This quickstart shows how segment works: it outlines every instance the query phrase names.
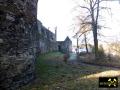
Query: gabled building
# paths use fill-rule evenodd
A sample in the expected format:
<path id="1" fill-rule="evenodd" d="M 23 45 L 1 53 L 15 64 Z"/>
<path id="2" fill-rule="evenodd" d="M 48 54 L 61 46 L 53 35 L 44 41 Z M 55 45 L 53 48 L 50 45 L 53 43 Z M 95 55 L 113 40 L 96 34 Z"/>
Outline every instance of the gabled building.
<path id="1" fill-rule="evenodd" d="M 58 51 L 65 53 L 68 53 L 72 52 L 72 42 L 69 37 L 65 37 L 67 38 L 63 41 L 58 41 Z"/>

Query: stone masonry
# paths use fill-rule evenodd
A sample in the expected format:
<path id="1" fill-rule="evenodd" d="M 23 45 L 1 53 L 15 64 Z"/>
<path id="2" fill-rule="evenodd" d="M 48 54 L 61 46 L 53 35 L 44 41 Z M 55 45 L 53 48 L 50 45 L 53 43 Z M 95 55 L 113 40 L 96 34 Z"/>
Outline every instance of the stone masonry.
<path id="1" fill-rule="evenodd" d="M 42 25 L 42 24 L 38 19 L 38 24 L 39 38 L 39 49 L 38 47 L 39 53 L 45 53 L 53 51 L 57 51 L 58 50 L 56 38 L 55 34 L 48 29 Z"/>
<path id="2" fill-rule="evenodd" d="M 37 25 L 37 0 L 0 0 L 0 89 L 3 90 L 16 90 L 18 87 L 23 85 L 26 84 L 33 79 L 34 79 L 34 69 L 35 69 L 34 65 L 36 56 L 37 48 L 39 44 L 38 34 Z"/>
<path id="3" fill-rule="evenodd" d="M 60 43 L 56 41 L 56 34 L 53 33 L 43 26 L 41 22 L 37 20 L 37 4 L 38 0 L 0 0 L 0 90 L 16 90 L 21 86 L 22 86 L 28 83 L 34 79 L 35 77 L 35 64 L 36 58 L 39 53 L 44 53 L 53 51 L 62 50 L 63 52 L 67 52 L 71 51 L 71 47 L 72 43 L 70 39 L 67 37 L 64 41 Z M 59 48 L 58 46 L 59 44 Z"/>
<path id="4" fill-rule="evenodd" d="M 69 37 L 65 37 L 67 38 L 63 41 L 58 41 L 58 51 L 65 53 L 68 53 L 72 52 L 72 42 Z"/>

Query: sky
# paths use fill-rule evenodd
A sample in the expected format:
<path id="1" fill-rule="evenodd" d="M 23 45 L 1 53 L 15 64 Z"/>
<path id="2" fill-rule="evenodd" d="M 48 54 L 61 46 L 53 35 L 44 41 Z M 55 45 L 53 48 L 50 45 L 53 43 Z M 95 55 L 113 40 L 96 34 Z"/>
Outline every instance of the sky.
<path id="1" fill-rule="evenodd" d="M 108 28 L 102 28 L 101 31 L 105 36 L 109 36 L 107 37 L 102 37 L 106 40 L 104 41 L 114 41 L 118 38 L 119 40 L 120 36 L 120 29 L 119 31 L 120 27 L 119 29 L 120 25 L 120 3 L 116 1 L 112 2 L 107 3 L 107 6 L 111 8 L 111 15 L 106 11 L 107 12 L 103 11 L 102 14 L 103 15 L 105 20 L 104 21 L 106 27 L 110 27 Z"/>
<path id="2" fill-rule="evenodd" d="M 56 25 L 57 27 L 57 39 L 58 41 L 62 41 L 68 36 L 69 36 L 73 43 L 74 46 L 76 43 L 76 39 L 73 38 L 73 36 L 75 33 L 74 28 L 72 28 L 72 24 L 76 23 L 75 22 L 75 20 L 73 18 L 78 14 L 74 12 L 74 9 L 76 5 L 73 1 L 74 0 L 39 0 L 38 3 L 38 13 L 37 17 L 39 21 L 40 20 L 44 26 L 48 28 L 49 26 L 49 29 L 54 33 Z M 117 38 L 115 37 L 119 38 L 120 34 L 119 28 L 120 24 L 120 4 L 116 1 L 114 2 L 105 3 L 105 5 L 106 5 L 111 8 L 112 16 L 110 12 L 105 11 L 101 11 L 101 15 L 103 16 L 104 20 L 105 21 L 100 23 L 104 24 L 106 27 L 110 27 L 108 28 L 101 28 L 103 29 L 99 31 L 104 34 L 104 35 L 108 37 L 102 37 L 100 39 L 104 40 L 102 39 L 104 38 L 105 41 L 114 40 Z M 114 38 L 111 36 L 115 36 Z M 93 41 L 91 38 L 91 42 Z M 83 0 L 78 0 L 81 1 L 82 1 Z M 81 3 L 83 2 L 79 2 Z"/>

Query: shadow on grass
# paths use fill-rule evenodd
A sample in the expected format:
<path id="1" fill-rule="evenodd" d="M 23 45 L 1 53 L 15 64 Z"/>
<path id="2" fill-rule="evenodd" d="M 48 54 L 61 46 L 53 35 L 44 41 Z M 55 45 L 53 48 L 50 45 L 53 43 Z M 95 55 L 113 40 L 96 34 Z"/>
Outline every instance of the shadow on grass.
<path id="1" fill-rule="evenodd" d="M 56 53 L 50 53 L 42 55 L 39 56 L 36 62 L 36 73 L 37 77 L 35 81 L 32 84 L 28 85 L 23 89 L 21 90 L 105 90 L 103 89 L 99 89 L 98 86 L 98 77 L 101 76 L 105 76 L 114 75 L 118 76 L 120 75 L 120 71 L 118 70 L 113 69 L 109 68 L 106 68 L 98 66 L 85 65 L 81 64 L 76 65 L 72 64 L 67 64 L 63 62 L 63 54 L 58 52 L 54 52 Z"/>

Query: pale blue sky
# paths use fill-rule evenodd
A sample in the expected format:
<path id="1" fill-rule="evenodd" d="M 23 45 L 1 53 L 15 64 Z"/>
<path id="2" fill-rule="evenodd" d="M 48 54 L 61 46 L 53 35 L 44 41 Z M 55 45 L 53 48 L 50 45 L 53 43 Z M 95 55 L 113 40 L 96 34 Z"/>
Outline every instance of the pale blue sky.
<path id="1" fill-rule="evenodd" d="M 57 25 L 58 31 L 57 36 L 57 40 L 64 40 L 68 35 L 72 40 L 74 45 L 75 43 L 76 45 L 76 40 L 72 38 L 72 37 L 74 33 L 72 29 L 71 30 L 71 25 L 74 24 L 73 18 L 75 15 L 75 13 L 73 13 L 73 9 L 75 6 L 75 2 L 74 4 L 73 0 L 39 0 L 38 5 L 38 16 L 37 16 L 39 20 L 43 23 L 44 26 L 49 27 L 52 32 L 54 32 L 54 29 Z M 105 36 L 116 36 L 116 35 L 120 36 L 120 29 L 119 31 L 120 23 L 120 4 L 116 1 L 111 3 L 110 2 L 106 4 L 105 2 L 105 6 L 106 5 L 110 7 L 111 7 L 112 15 L 112 17 L 109 15 L 107 11 L 102 11 L 101 13 L 103 17 L 104 15 L 104 23 L 106 26 L 112 28 L 110 29 L 104 29 L 104 27 L 101 31 Z M 112 39 L 109 37 L 105 38 L 103 38 L 107 41 Z M 114 37 L 115 40 L 116 37 Z M 113 39 L 113 37 L 111 38 Z M 102 23 L 103 25 L 103 22 Z"/>

